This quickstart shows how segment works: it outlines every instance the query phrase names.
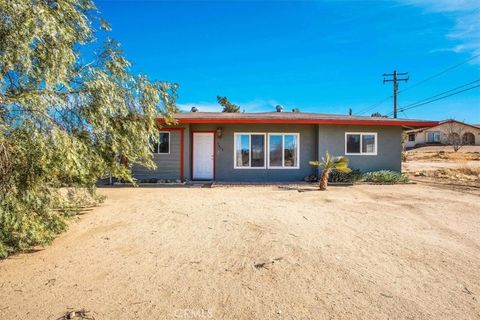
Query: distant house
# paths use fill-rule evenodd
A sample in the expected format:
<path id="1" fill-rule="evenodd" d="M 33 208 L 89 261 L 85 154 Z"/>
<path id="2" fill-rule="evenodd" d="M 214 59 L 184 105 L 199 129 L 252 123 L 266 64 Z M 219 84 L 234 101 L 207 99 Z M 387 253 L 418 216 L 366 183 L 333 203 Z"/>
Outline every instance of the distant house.
<path id="1" fill-rule="evenodd" d="M 452 139 L 461 139 L 462 144 L 467 145 L 480 145 L 480 127 L 468 124 L 452 119 L 441 121 L 435 126 L 431 127 L 419 128 L 406 131 L 407 136 L 407 140 L 405 143 L 405 148 L 413 148 L 417 146 L 440 144 L 448 145 Z"/>
<path id="2" fill-rule="evenodd" d="M 259 113 L 188 112 L 174 115 L 179 124 L 172 126 L 163 126 L 159 133 L 161 142 L 154 147 L 154 160 L 157 164 L 156 170 L 148 170 L 139 166 L 133 168 L 134 175 L 139 181 L 161 179 L 235 181 L 256 182 L 299 181 L 308 175 L 316 172 L 308 161 L 320 159 L 327 150 L 334 156 L 347 156 L 350 160 L 350 167 L 364 171 L 387 169 L 397 171 L 401 171 L 401 137 L 404 127 L 429 127 L 436 126 L 438 122 L 428 121 L 310 113 L 282 112 L 280 108 L 277 112 Z"/>

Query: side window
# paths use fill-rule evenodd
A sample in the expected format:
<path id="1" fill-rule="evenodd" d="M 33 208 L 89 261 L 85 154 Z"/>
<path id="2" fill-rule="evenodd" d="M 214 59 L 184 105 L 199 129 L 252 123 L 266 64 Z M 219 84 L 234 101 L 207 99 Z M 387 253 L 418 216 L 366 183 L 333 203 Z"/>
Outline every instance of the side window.
<path id="1" fill-rule="evenodd" d="M 377 155 L 377 133 L 345 133 L 345 155 Z"/>
<path id="2" fill-rule="evenodd" d="M 359 134 L 347 134 L 346 137 L 347 140 L 346 145 L 346 153 L 349 154 L 359 154 L 360 152 L 360 139 L 361 135 Z"/>
<path id="3" fill-rule="evenodd" d="M 235 133 L 235 168 L 265 168 L 265 133 Z"/>
<path id="4" fill-rule="evenodd" d="M 158 143 L 156 143 L 152 144 L 152 152 L 158 154 L 169 154 L 170 152 L 170 132 L 159 132 L 159 139 Z"/>
<path id="5" fill-rule="evenodd" d="M 299 169 L 299 133 L 269 133 L 269 156 L 268 167 L 278 169 Z"/>
<path id="6" fill-rule="evenodd" d="M 159 144 L 158 153 L 161 154 L 166 154 L 170 153 L 170 132 L 160 132 Z"/>

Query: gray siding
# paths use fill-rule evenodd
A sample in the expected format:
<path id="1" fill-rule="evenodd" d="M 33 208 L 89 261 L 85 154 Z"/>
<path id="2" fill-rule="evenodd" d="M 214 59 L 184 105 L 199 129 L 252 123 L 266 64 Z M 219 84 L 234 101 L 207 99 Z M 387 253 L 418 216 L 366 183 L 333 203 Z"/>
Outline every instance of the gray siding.
<path id="1" fill-rule="evenodd" d="M 180 138 L 181 134 L 180 131 L 170 131 L 170 154 L 155 154 L 153 155 L 157 168 L 152 170 L 141 166 L 136 165 L 132 169 L 134 177 L 138 180 L 149 179 L 180 179 Z"/>
<path id="2" fill-rule="evenodd" d="M 319 149 L 319 159 L 326 153 L 327 149 L 331 155 L 336 156 L 345 155 L 345 132 L 377 132 L 377 155 L 347 155 L 350 161 L 349 166 L 353 169 L 358 169 L 362 171 L 391 170 L 401 172 L 401 154 L 402 150 L 401 143 L 401 139 L 402 127 L 374 126 L 320 125 L 318 129 Z"/>
<path id="3" fill-rule="evenodd" d="M 363 171 L 371 171 L 385 169 L 397 171 L 401 171 L 401 127 L 331 125 L 288 125 L 272 124 L 268 125 L 260 124 L 193 124 L 184 126 L 184 175 L 185 179 L 191 179 L 191 139 L 192 131 L 215 131 L 218 127 L 222 128 L 223 134 L 221 138 L 216 137 L 215 156 L 215 181 L 262 182 L 301 181 L 305 176 L 316 172 L 314 168 L 307 163 L 311 160 L 316 160 L 323 156 L 327 150 L 334 156 L 345 155 L 345 132 L 377 132 L 377 155 L 348 155 L 351 168 Z M 300 133 L 300 169 L 234 169 L 234 132 L 255 132 L 268 133 L 279 132 Z M 134 176 L 138 179 L 180 179 L 180 131 L 171 131 L 170 155 L 155 154 L 154 159 L 157 165 L 157 169 L 151 170 L 138 166 L 133 167 Z"/>
<path id="4" fill-rule="evenodd" d="M 314 168 L 307 163 L 311 160 L 315 160 L 317 156 L 317 126 L 313 125 L 277 125 L 273 124 L 269 125 L 259 124 L 237 124 L 207 125 L 193 124 L 189 127 L 191 131 L 214 131 L 221 126 L 223 132 L 222 137 L 216 139 L 215 168 L 215 181 L 262 182 L 301 181 L 307 175 L 314 173 Z M 234 169 L 234 132 L 248 132 L 271 133 L 275 132 L 296 133 L 300 134 L 300 169 Z"/>

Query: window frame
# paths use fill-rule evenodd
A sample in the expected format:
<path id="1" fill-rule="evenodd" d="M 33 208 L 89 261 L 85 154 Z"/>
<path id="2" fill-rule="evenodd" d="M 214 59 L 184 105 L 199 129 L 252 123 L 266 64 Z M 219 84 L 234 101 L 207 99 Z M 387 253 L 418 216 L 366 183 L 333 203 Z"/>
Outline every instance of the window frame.
<path id="1" fill-rule="evenodd" d="M 374 156 L 378 155 L 378 133 L 376 132 L 345 132 L 345 155 L 366 156 Z M 348 135 L 360 135 L 360 152 L 358 153 L 349 153 L 347 152 L 347 148 L 348 138 L 347 140 Z M 374 152 L 364 152 L 362 151 L 363 147 L 363 135 L 372 135 L 375 137 Z"/>
<path id="2" fill-rule="evenodd" d="M 270 169 L 300 169 L 300 134 L 297 132 L 269 132 L 268 135 L 268 141 L 267 146 L 268 150 L 267 155 L 267 168 Z M 270 163 L 270 136 L 282 136 L 282 166 L 271 166 Z M 285 151 L 284 147 L 285 143 L 285 136 L 287 135 L 291 135 L 296 136 L 297 140 L 296 166 L 285 166 Z"/>
<path id="3" fill-rule="evenodd" d="M 411 133 L 409 134 L 408 135 L 408 142 L 415 142 L 416 140 L 416 135 L 415 133 Z M 413 137 L 413 139 L 409 139 L 412 137 Z"/>
<path id="4" fill-rule="evenodd" d="M 159 130 L 158 135 L 159 140 L 157 146 L 157 150 L 155 150 L 154 154 L 161 155 L 166 155 L 170 154 L 171 148 L 171 132 L 169 131 L 160 131 Z M 168 135 L 168 152 L 159 152 L 160 150 L 160 134 L 162 134 L 163 133 L 167 133 Z"/>
<path id="5" fill-rule="evenodd" d="M 267 169 L 266 165 L 267 157 L 266 153 L 267 145 L 266 136 L 267 136 L 265 132 L 234 132 L 233 160 L 234 168 L 235 169 Z M 251 164 L 252 159 L 251 144 L 251 136 L 254 135 L 262 135 L 264 138 L 264 148 L 263 152 L 264 156 L 264 165 L 261 167 L 252 167 Z M 237 137 L 242 135 L 248 135 L 249 137 L 249 166 L 237 166 L 236 155 L 237 157 Z"/>
<path id="6" fill-rule="evenodd" d="M 427 131 L 426 134 L 426 143 L 440 143 L 441 141 L 441 132 L 439 131 Z M 429 134 L 431 134 L 433 139 L 432 140 L 431 142 L 429 139 Z M 436 141 L 435 137 L 439 138 Z"/>

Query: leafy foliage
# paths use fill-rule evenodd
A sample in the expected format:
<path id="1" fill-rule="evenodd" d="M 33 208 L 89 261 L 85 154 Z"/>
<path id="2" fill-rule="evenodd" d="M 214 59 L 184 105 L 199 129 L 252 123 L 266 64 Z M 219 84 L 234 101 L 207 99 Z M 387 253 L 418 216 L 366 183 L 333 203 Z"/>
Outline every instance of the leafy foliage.
<path id="1" fill-rule="evenodd" d="M 15 0 L 0 0 L 0 256 L 5 256 L 11 252 L 49 243 L 57 233 L 63 231 L 72 206 L 65 202 L 82 202 L 60 192 L 62 187 L 85 188 L 94 200 L 95 181 L 109 173 L 118 178 L 133 182 L 131 166 L 137 163 L 150 168 L 154 166 L 148 143 L 158 139 L 158 117 L 165 117 L 167 122 L 173 121 L 170 116 L 176 109 L 175 102 L 177 85 L 164 82 L 153 82 L 143 75 L 130 75 L 130 62 L 125 58 L 118 42 L 107 38 L 102 46 L 96 43 L 110 28 L 107 22 L 98 18 L 95 6 L 91 0 Z M 119 159 L 129 159 L 127 164 Z"/>
<path id="2" fill-rule="evenodd" d="M 394 171 L 384 170 L 379 170 L 381 171 L 368 172 L 363 174 L 362 180 L 366 182 L 369 182 L 382 184 L 405 183 L 409 181 L 408 177 L 403 175 L 400 173 Z"/>
<path id="3" fill-rule="evenodd" d="M 223 108 L 222 112 L 235 113 L 239 113 L 240 111 L 240 107 L 230 102 L 227 97 L 225 97 L 217 96 L 217 100 L 220 105 L 224 107 Z"/>
<path id="4" fill-rule="evenodd" d="M 362 173 L 357 169 L 355 169 L 350 172 L 346 173 L 340 171 L 334 170 L 331 171 L 329 177 L 328 182 L 352 183 L 355 182 L 360 181 L 362 178 Z"/>
<path id="5" fill-rule="evenodd" d="M 322 168 L 322 174 L 320 179 L 319 188 L 321 190 L 326 190 L 328 185 L 328 181 L 330 173 L 333 170 L 344 173 L 350 173 L 352 170 L 348 166 L 349 161 L 347 157 L 342 156 L 338 157 L 332 157 L 327 150 L 324 157 L 322 157 L 321 161 L 310 161 L 309 164 L 317 167 Z"/>

